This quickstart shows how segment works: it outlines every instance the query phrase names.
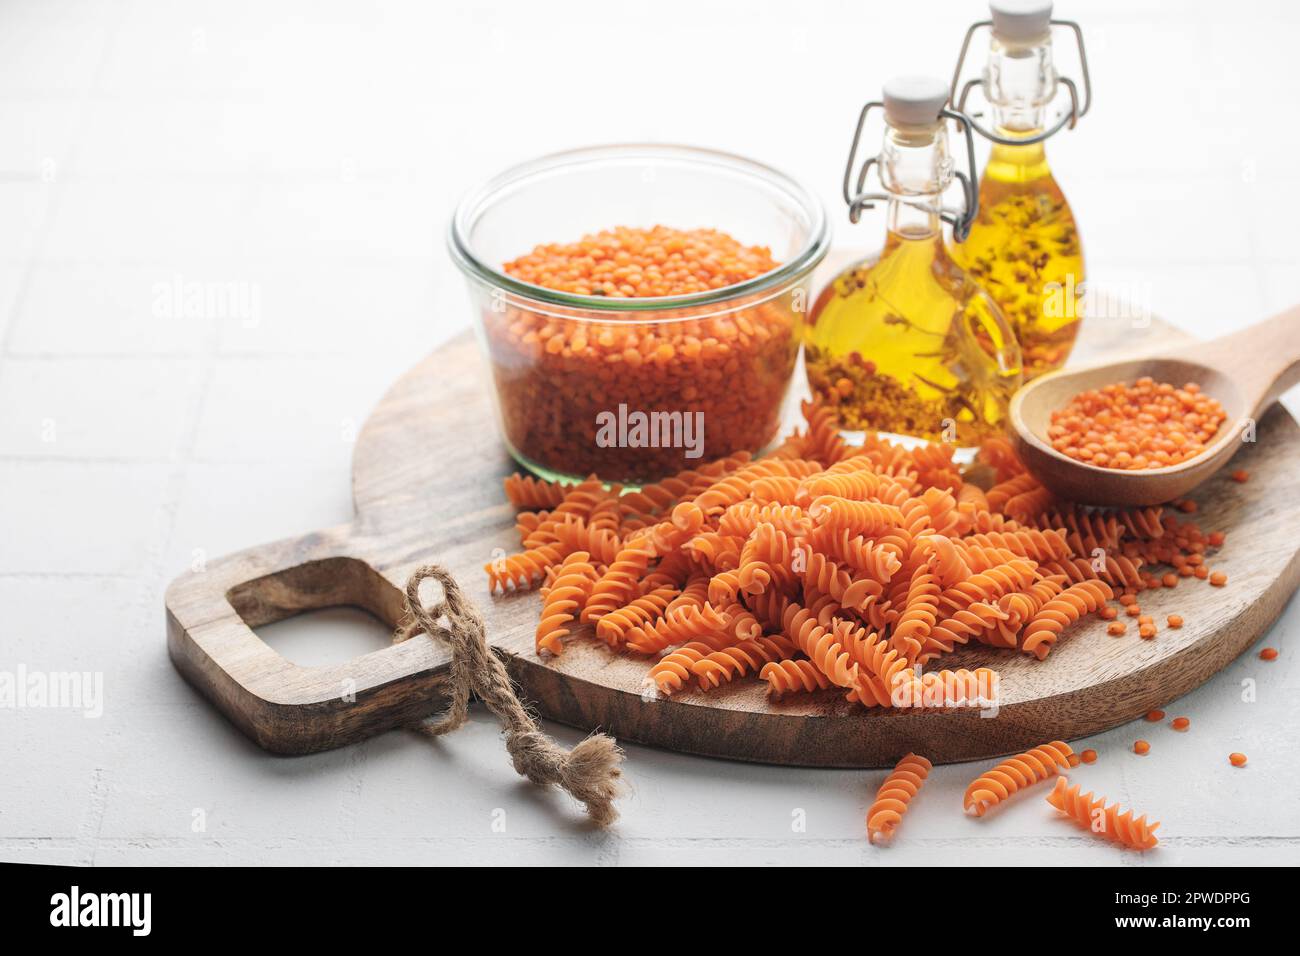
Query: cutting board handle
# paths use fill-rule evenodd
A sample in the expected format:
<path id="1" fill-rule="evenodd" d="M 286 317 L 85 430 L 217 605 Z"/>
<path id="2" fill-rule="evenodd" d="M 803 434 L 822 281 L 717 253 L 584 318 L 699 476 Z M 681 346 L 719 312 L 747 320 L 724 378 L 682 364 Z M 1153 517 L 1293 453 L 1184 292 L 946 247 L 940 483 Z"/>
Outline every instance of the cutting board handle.
<path id="1" fill-rule="evenodd" d="M 346 525 L 241 551 L 212 562 L 171 582 L 166 597 L 169 654 L 178 670 L 260 746 L 277 753 L 298 754 L 333 748 L 396 726 L 413 724 L 443 707 L 449 654 L 434 641 L 405 641 L 336 665 L 306 667 L 292 663 L 264 643 L 252 629 L 308 610 L 339 606 L 362 607 L 393 628 L 405 609 L 403 591 L 365 559 L 366 543 Z"/>

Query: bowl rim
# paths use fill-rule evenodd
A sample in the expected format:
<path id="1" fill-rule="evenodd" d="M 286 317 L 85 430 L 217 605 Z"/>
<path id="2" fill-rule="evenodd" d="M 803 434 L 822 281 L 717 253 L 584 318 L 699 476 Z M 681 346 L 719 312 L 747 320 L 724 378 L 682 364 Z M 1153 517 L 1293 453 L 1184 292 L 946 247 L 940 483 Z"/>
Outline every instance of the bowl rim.
<path id="1" fill-rule="evenodd" d="M 635 313 L 713 305 L 752 296 L 804 278 L 822 261 L 830 247 L 830 230 L 825 209 L 816 195 L 783 171 L 737 154 L 684 144 L 641 142 L 604 144 L 549 153 L 511 167 L 471 188 L 458 203 L 448 226 L 447 241 L 451 258 L 466 274 L 531 301 L 600 313 Z M 809 217 L 809 237 L 797 254 L 776 268 L 746 281 L 716 289 L 674 296 L 613 298 L 564 292 L 521 281 L 482 261 L 474 254 L 467 237 L 471 213 L 476 213 L 493 195 L 533 177 L 570 165 L 616 158 L 634 158 L 639 155 L 690 162 L 705 166 L 720 166 L 751 175 L 785 191 Z"/>

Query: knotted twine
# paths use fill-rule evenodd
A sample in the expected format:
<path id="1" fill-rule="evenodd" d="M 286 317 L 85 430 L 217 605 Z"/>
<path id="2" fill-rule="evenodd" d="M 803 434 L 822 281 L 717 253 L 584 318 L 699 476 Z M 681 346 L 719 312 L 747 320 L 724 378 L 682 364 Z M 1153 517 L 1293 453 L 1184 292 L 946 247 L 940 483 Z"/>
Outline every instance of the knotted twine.
<path id="1" fill-rule="evenodd" d="M 546 736 L 519 698 L 503 663 L 487 646 L 484 621 L 449 572 L 436 565 L 424 565 L 413 572 L 406 583 L 407 617 L 394 635 L 394 643 L 404 641 L 422 631 L 450 646 L 450 704 L 441 716 L 421 723 L 415 729 L 433 738 L 454 731 L 467 721 L 471 694 L 476 694 L 504 724 L 506 748 L 518 773 L 543 788 L 557 785 L 584 804 L 594 823 L 605 827 L 618 817 L 612 801 L 619 794 L 622 753 L 612 738 L 596 732 L 568 751 Z M 443 600 L 426 608 L 419 595 L 420 586 L 429 577 L 441 584 Z M 446 617 L 446 628 L 437 623 Z"/>

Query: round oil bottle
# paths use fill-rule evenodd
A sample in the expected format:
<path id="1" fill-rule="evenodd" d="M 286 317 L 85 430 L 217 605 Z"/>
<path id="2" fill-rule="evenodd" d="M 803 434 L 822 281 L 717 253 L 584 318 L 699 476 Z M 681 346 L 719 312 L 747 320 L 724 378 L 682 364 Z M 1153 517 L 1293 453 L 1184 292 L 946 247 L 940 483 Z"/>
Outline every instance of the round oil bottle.
<path id="1" fill-rule="evenodd" d="M 1026 380 L 1062 366 L 1073 348 L 1082 320 L 1085 271 L 1083 250 L 1075 217 L 1047 162 L 1045 147 L 1047 137 L 1086 112 L 1091 87 L 1082 105 L 1073 82 L 1059 77 L 1053 61 L 1051 0 L 992 0 L 990 21 L 972 26 L 962 58 L 977 27 L 989 26 L 988 58 L 980 81 L 991 112 L 991 129 L 976 123 L 974 128 L 992 142 L 991 152 L 979 183 L 978 213 L 966 242 L 950 246 L 951 255 L 994 298 L 1015 331 L 1021 347 Z M 1048 129 L 1045 115 L 1063 83 L 1068 85 L 1072 110 Z M 972 83 L 956 98 L 961 66 L 959 62 L 951 92 L 961 110 Z"/>
<path id="2" fill-rule="evenodd" d="M 813 394 L 837 411 L 843 430 L 869 430 L 972 446 L 1004 428 L 1010 396 L 1021 383 L 1020 354 L 1015 336 L 994 302 L 948 253 L 942 223 L 951 222 L 957 235 L 964 234 L 974 211 L 974 196 L 969 177 L 955 171 L 949 148 L 948 123 L 956 121 L 965 134 L 967 161 L 973 160 L 973 145 L 965 118 L 945 108 L 948 90 L 940 79 L 908 77 L 886 83 L 883 100 L 864 107 L 846 170 L 844 194 L 854 222 L 861 211 L 884 202 L 887 222 L 882 250 L 844 269 L 819 295 L 810 313 L 805 342 L 806 371 Z M 855 157 L 865 121 L 875 106 L 883 110 L 886 128 L 881 153 L 865 162 L 853 185 Z M 943 194 L 955 178 L 961 182 L 966 208 L 953 213 L 943 207 Z M 873 166 L 885 191 L 869 194 L 862 190 Z"/>

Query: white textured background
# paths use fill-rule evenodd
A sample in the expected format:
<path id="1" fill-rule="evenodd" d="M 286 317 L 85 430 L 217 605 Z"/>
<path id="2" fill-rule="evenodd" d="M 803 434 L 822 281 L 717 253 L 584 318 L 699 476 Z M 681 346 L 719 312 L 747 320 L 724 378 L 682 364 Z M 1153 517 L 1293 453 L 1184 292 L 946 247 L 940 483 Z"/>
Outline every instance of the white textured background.
<path id="1" fill-rule="evenodd" d="M 612 833 L 591 832 L 565 796 L 537 794 L 513 774 L 487 714 L 436 747 L 402 731 L 318 757 L 275 759 L 250 744 L 176 676 L 165 655 L 162 588 L 194 559 L 341 522 L 349 516 L 349 436 L 395 375 L 469 323 L 460 280 L 443 252 L 442 229 L 459 192 L 490 171 L 543 152 L 595 142 L 655 139 L 712 145 L 765 160 L 820 188 L 843 246 L 877 244 L 879 219 L 849 229 L 835 195 L 855 112 L 893 72 L 949 72 L 965 26 L 984 12 L 971 2 L 610 3 L 4 2 L 0 3 L 0 669 L 102 670 L 108 703 L 101 720 L 52 710 L 0 710 L 0 859 L 78 863 L 806 862 L 851 863 L 1273 864 L 1300 860 L 1300 748 L 1295 605 L 1264 641 L 1283 650 L 1271 666 L 1249 654 L 1169 711 L 1193 717 L 1191 734 L 1140 723 L 1085 742 L 1103 753 L 1087 777 L 1105 794 L 1165 820 L 1158 852 L 1126 855 L 1055 819 L 1039 797 L 980 824 L 959 815 L 960 793 L 976 766 L 940 768 L 888 851 L 866 845 L 861 815 L 882 774 L 746 766 L 629 747 L 624 818 Z M 1091 277 L 1202 337 L 1223 332 L 1300 300 L 1294 63 L 1300 8 L 1290 1 L 1164 4 L 1118 0 L 1057 6 L 1085 24 L 1097 90 L 1094 113 L 1049 150 L 1081 224 Z M 357 614 L 331 612 L 265 630 L 275 647 L 305 663 L 376 648 L 385 636 Z M 164 282 L 242 283 L 261 297 L 255 328 L 238 316 L 159 317 L 153 291 Z M 1258 679 L 1258 703 L 1240 701 L 1244 678 Z M 1127 752 L 1137 735 L 1154 743 L 1146 759 Z M 1251 755 L 1246 771 L 1226 765 L 1232 749 Z"/>

